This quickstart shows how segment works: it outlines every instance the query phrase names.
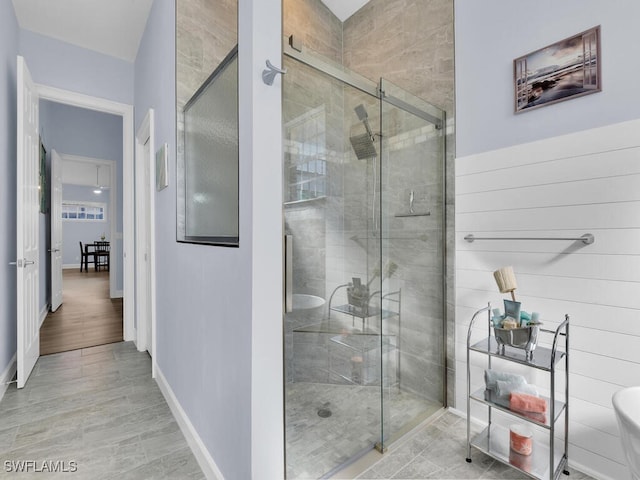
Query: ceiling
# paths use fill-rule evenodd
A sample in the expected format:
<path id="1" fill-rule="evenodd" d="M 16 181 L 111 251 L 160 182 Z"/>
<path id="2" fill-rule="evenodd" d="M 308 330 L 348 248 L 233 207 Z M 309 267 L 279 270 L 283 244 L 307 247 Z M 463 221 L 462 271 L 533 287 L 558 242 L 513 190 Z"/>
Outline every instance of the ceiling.
<path id="1" fill-rule="evenodd" d="M 343 22 L 352 15 L 370 0 L 320 0 Z"/>
<path id="2" fill-rule="evenodd" d="M 151 8 L 153 0 L 12 0 L 20 28 L 131 62 L 135 59 Z M 321 0 L 340 20 L 345 21 L 370 0 Z"/>
<path id="3" fill-rule="evenodd" d="M 12 0 L 17 19 L 21 28 L 131 62 L 135 59 L 153 0 Z"/>
<path id="4" fill-rule="evenodd" d="M 68 184 L 90 186 L 94 187 L 99 185 L 104 188 L 110 188 L 110 169 L 106 166 L 98 167 L 97 163 L 71 159 L 67 158 L 63 158 L 62 167 L 62 184 Z"/>

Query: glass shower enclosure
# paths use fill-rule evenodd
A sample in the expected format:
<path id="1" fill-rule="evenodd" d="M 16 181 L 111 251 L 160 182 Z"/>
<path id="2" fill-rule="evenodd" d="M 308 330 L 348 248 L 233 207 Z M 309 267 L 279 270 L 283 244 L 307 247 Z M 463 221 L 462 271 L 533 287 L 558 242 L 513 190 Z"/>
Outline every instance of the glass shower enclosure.
<path id="1" fill-rule="evenodd" d="M 375 447 L 384 453 L 386 445 L 443 407 L 445 400 L 444 245 L 444 112 L 382 78 L 377 84 L 313 53 L 286 46 L 284 63 L 288 73 L 283 77 L 284 217 L 287 294 L 284 324 L 285 404 L 287 478 L 317 478 L 329 476 L 351 460 Z"/>

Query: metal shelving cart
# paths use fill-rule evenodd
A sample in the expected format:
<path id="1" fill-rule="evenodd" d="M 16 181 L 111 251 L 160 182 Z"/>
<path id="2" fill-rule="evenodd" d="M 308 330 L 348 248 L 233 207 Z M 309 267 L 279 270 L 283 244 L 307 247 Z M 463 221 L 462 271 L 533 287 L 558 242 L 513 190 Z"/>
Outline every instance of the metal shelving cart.
<path id="1" fill-rule="evenodd" d="M 524 349 L 506 346 L 503 353 L 496 339 L 491 333 L 491 303 L 486 307 L 477 311 L 473 316 L 468 329 L 467 346 L 467 462 L 471 462 L 471 447 L 475 448 L 495 459 L 518 470 L 531 478 L 556 480 L 561 473 L 568 475 L 568 448 L 569 350 L 569 316 L 565 315 L 564 321 L 554 330 L 540 328 L 540 332 L 553 335 L 552 348 L 537 346 L 530 359 Z M 471 391 L 471 378 L 470 357 L 471 351 L 486 355 L 489 370 L 494 357 L 548 372 L 550 377 L 550 398 L 544 397 L 548 406 L 548 414 L 544 420 L 529 418 L 497 403 L 489 390 L 482 388 L 474 392 Z M 548 431 L 548 445 L 533 438 L 533 453 L 529 456 L 521 455 L 510 449 L 509 438 L 509 430 L 492 422 L 492 410 L 495 409 L 534 425 L 536 429 L 544 429 Z M 471 401 L 486 405 L 488 409 L 488 426 L 479 434 L 471 438 Z M 484 313 L 488 316 L 488 337 L 471 345 L 471 335 L 476 319 Z M 563 401 L 557 401 L 555 392 L 556 378 L 556 366 L 564 359 L 565 366 L 565 389 Z M 555 437 L 556 423 L 564 415 L 564 441 L 558 446 Z M 564 351 L 557 348 L 563 342 Z"/>

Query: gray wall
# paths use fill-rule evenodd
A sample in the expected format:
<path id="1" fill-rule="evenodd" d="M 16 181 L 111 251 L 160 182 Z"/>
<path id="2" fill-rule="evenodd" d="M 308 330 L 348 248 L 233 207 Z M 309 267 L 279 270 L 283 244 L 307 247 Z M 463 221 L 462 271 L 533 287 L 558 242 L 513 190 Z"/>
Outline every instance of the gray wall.
<path id="1" fill-rule="evenodd" d="M 106 204 L 105 212 L 106 216 L 106 221 L 84 221 L 62 220 L 63 236 L 63 265 L 80 265 L 80 255 L 79 244 L 80 240 L 83 244 L 94 242 L 100 240 L 102 234 L 105 234 L 106 240 L 110 240 L 109 235 L 109 225 L 111 212 L 108 207 L 108 196 L 105 191 L 100 196 L 93 193 L 94 187 L 67 184 L 63 184 L 63 201 L 72 201 L 101 202 Z"/>
<path id="2" fill-rule="evenodd" d="M 16 156 L 16 56 L 18 52 L 18 26 L 11 2 L 0 2 L 0 105 L 4 105 L 0 112 L 0 178 L 2 183 L 0 189 L 0 229 L 4 232 L 3 240 L 0 244 L 0 257 L 3 267 L 0 271 L 0 373 L 5 371 L 16 351 L 16 272 L 14 267 L 9 267 L 8 263 L 16 260 L 16 170 L 15 166 Z"/>
<path id="3" fill-rule="evenodd" d="M 640 3 L 633 0 L 610 2 L 602 0 L 571 0 L 560 2 L 545 0 L 536 3 L 535 9 L 522 13 L 527 7 L 526 2 L 506 0 L 456 0 L 456 51 L 457 155 L 463 156 L 637 118 L 640 111 L 640 97 L 630 93 L 630 86 L 640 74 L 640 64 L 633 59 L 639 54 L 633 32 L 635 20 L 640 17 Z M 602 92 L 514 115 L 513 59 L 588 29 L 601 24 L 602 64 Z"/>
<path id="4" fill-rule="evenodd" d="M 115 161 L 117 194 L 116 199 L 116 233 L 123 231 L 123 158 L 122 117 L 47 101 L 41 101 L 40 115 L 41 123 L 41 130 L 48 156 L 53 148 L 60 154 L 66 154 Z M 123 289 L 123 258 L 112 258 L 112 262 L 118 265 L 118 276 L 116 283 L 118 291 Z M 77 240 L 74 245 L 63 247 L 77 250 Z M 121 234 L 115 239 L 110 240 L 122 243 Z M 121 246 L 117 251 L 123 252 Z M 67 239 L 63 238 L 65 245 Z"/>
<path id="5" fill-rule="evenodd" d="M 169 175 L 169 187 L 156 194 L 157 359 L 159 368 L 225 478 L 234 479 L 251 478 L 251 362 L 252 352 L 251 335 L 251 233 L 247 226 L 251 214 L 241 205 L 240 248 L 226 248 L 176 243 L 176 175 Z M 155 0 L 135 65 L 135 124 L 139 125 L 150 106 L 155 109 L 156 127 L 156 147 L 162 142 L 169 142 L 169 172 L 176 172 L 176 100 L 173 79 L 174 31 L 175 14 L 172 0 Z M 235 20 L 231 20 L 232 32 L 222 26 L 204 25 L 204 21 L 219 21 L 227 16 L 214 15 L 212 10 L 216 4 L 178 0 L 178 38 L 182 46 L 178 53 L 178 104 L 185 102 L 235 43 Z M 241 191 L 250 199 L 251 188 L 245 166 L 241 166 Z M 235 2 L 226 2 L 235 14 Z"/>
<path id="6" fill-rule="evenodd" d="M 70 44 L 26 30 L 20 28 L 20 52 L 26 59 L 34 81 L 38 83 L 80 93 L 96 96 L 119 102 L 133 104 L 133 64 L 116 58 Z"/>

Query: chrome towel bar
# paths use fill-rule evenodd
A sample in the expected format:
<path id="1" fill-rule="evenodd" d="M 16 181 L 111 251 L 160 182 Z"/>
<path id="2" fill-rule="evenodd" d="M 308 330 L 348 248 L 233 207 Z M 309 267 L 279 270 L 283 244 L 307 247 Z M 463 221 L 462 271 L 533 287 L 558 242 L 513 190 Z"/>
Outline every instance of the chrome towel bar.
<path id="1" fill-rule="evenodd" d="M 535 241 L 540 240 L 573 241 L 582 241 L 584 244 L 589 245 L 594 243 L 595 239 L 594 234 L 587 233 L 579 237 L 477 237 L 472 234 L 468 234 L 463 238 L 468 242 L 473 242 L 476 240 L 531 240 Z"/>

